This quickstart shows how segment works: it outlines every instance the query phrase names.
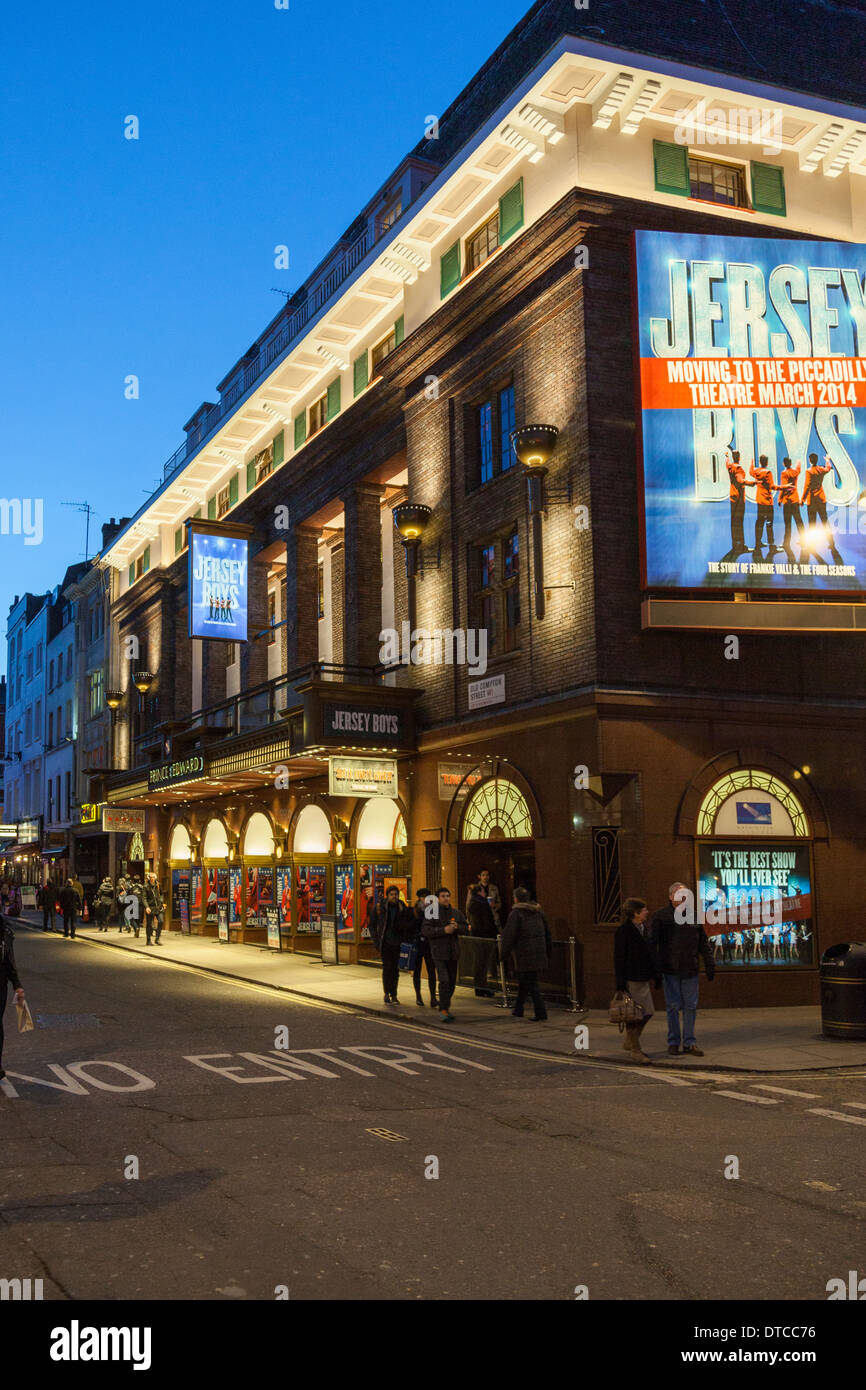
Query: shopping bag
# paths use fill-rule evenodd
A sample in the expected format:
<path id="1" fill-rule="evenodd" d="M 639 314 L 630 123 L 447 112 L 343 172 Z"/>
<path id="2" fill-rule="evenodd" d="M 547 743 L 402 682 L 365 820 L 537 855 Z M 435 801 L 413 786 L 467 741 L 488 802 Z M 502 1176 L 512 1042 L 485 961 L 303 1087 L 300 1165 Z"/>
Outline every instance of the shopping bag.
<path id="1" fill-rule="evenodd" d="M 403 972 L 409 972 L 414 970 L 417 954 L 417 946 L 415 942 L 404 941 L 401 945 L 399 959 L 399 970 Z"/>
<path id="2" fill-rule="evenodd" d="M 33 1020 L 29 1007 L 25 999 L 24 1001 L 16 1001 L 18 1028 L 19 1033 L 33 1030 L 35 1026 Z"/>

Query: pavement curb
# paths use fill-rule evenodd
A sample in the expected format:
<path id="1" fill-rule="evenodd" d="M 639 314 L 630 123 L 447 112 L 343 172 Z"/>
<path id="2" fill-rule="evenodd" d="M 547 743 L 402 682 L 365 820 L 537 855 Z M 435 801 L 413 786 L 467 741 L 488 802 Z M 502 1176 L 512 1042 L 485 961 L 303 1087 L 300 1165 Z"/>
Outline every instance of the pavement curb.
<path id="1" fill-rule="evenodd" d="M 387 1011 L 383 1008 L 350 1001 L 337 1000 L 287 986 L 257 979 L 211 966 L 188 963 L 163 954 L 162 959 L 222 980 L 234 980 L 294 997 L 377 1018 L 407 1020 L 433 1034 L 458 1038 L 467 1042 L 495 1044 L 494 1040 L 463 1032 L 458 1028 L 428 1022 L 429 1015 Z M 866 1071 L 866 1063 L 835 1064 L 821 1067 L 799 1067 L 792 1069 L 753 1068 L 701 1062 L 693 1066 L 659 1060 L 650 1064 L 649 1070 L 682 1077 L 692 1074 L 699 1080 L 708 1072 L 721 1076 L 751 1075 L 774 1077 L 798 1075 L 828 1075 L 849 1073 L 854 1067 Z M 562 1053 L 514 1039 L 509 1044 L 541 1059 L 553 1057 L 579 1064 L 585 1060 L 617 1068 L 645 1072 L 645 1065 L 638 1066 L 627 1058 L 584 1051 Z M 146 947 L 125 946 L 109 940 L 95 943 L 150 958 Z M 37 934 L 42 934 L 42 928 L 21 918 L 12 920 Z M 90 944 L 92 938 L 78 935 L 75 939 Z"/>

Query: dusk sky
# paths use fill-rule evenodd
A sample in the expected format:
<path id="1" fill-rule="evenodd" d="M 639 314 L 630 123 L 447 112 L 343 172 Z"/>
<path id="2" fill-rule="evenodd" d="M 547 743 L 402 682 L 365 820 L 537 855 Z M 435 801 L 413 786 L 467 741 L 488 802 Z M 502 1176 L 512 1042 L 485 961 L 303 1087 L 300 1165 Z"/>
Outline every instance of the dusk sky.
<path id="1" fill-rule="evenodd" d="M 404 0 L 362 5 L 345 0 L 289 0 L 289 10 L 277 10 L 272 0 L 188 0 L 119 6 L 96 0 L 81 8 L 50 1 L 37 7 L 15 6 L 4 15 L 5 74 L 0 95 L 0 156 L 5 192 L 0 238 L 3 272 L 0 374 L 4 445 L 2 496 L 44 500 L 43 543 L 26 545 L 22 536 L 0 535 L 0 592 L 4 617 L 15 595 L 54 588 L 69 565 L 84 557 L 85 517 L 61 503 L 90 501 L 92 555 L 103 520 L 136 511 L 161 477 L 163 464 L 183 440 L 182 425 L 204 399 L 217 400 L 216 384 L 281 306 L 273 287 L 296 289 L 424 131 L 425 116 L 441 114 L 529 6 L 524 0 L 468 10 L 461 0 L 408 8 Z M 290 269 L 274 269 L 274 246 L 290 248 Z M 124 399 L 124 379 L 139 376 L 140 399 Z M 128 115 L 140 119 L 140 139 L 123 138 Z"/>

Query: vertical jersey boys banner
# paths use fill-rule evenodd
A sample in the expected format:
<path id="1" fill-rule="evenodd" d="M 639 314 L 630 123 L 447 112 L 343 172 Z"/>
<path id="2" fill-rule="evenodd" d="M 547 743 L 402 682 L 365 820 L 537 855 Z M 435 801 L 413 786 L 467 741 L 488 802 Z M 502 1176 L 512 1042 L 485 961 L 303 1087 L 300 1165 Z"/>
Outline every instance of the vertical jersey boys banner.
<path id="1" fill-rule="evenodd" d="M 824 592 L 866 588 L 866 294 L 866 247 L 853 244 L 638 231 L 635 235 L 645 522 L 645 581 L 648 587 Z"/>
<path id="2" fill-rule="evenodd" d="M 189 637 L 243 642 L 247 641 L 248 593 L 248 540 L 190 529 L 189 558 Z"/>

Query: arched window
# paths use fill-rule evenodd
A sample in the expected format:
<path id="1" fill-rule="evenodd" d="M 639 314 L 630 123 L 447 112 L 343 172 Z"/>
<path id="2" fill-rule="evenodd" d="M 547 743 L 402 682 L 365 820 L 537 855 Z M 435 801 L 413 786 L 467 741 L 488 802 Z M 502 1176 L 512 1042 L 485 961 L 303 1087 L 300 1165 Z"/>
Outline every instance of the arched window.
<path id="1" fill-rule="evenodd" d="M 202 844 L 202 860 L 228 859 L 229 848 L 226 830 L 221 820 L 213 819 L 207 824 Z"/>
<path id="2" fill-rule="evenodd" d="M 697 818 L 697 833 L 699 837 L 740 835 L 809 838 L 810 830 L 806 813 L 800 800 L 786 783 L 772 774 L 755 769 L 740 768 L 732 771 L 718 780 L 704 796 Z"/>
<path id="3" fill-rule="evenodd" d="M 397 837 L 402 819 L 398 804 L 393 799 L 376 797 L 368 799 L 359 820 L 356 835 L 356 845 L 359 850 L 376 850 L 391 851 L 406 845 L 405 825 L 403 825 L 403 846 L 397 846 Z"/>
<path id="4" fill-rule="evenodd" d="M 331 831 L 327 817 L 321 807 L 311 804 L 304 807 L 298 817 L 294 833 L 293 850 L 294 854 L 326 854 L 330 851 Z"/>
<path id="5" fill-rule="evenodd" d="M 173 826 L 169 846 L 168 857 L 170 861 L 180 861 L 187 862 L 192 858 L 189 831 L 183 823 Z"/>
<path id="6" fill-rule="evenodd" d="M 480 784 L 472 794 L 466 806 L 461 829 L 461 840 L 468 841 L 506 840 L 533 838 L 532 818 L 526 799 L 516 785 L 507 779 L 494 777 Z"/>
<path id="7" fill-rule="evenodd" d="M 274 842 L 272 826 L 267 816 L 260 812 L 255 812 L 249 819 L 245 828 L 242 853 L 244 858 L 265 857 L 272 857 L 274 853 Z"/>

